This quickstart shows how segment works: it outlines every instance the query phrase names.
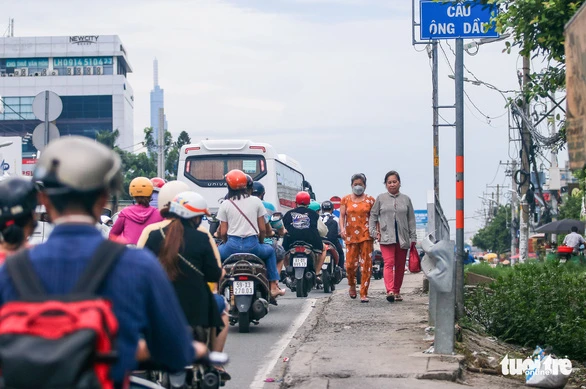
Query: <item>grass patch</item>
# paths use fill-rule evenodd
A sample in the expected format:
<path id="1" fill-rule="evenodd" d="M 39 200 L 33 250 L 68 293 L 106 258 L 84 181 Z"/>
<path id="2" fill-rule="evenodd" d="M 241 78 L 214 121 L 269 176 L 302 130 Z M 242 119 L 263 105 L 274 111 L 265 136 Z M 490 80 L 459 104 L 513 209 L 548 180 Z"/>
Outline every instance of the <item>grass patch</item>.
<path id="1" fill-rule="evenodd" d="M 506 266 L 498 265 L 495 267 L 491 267 L 491 265 L 485 262 L 479 264 L 475 264 L 465 265 L 465 273 L 469 273 L 468 272 L 496 279 L 500 277 L 510 273 L 512 270 L 511 266 Z"/>

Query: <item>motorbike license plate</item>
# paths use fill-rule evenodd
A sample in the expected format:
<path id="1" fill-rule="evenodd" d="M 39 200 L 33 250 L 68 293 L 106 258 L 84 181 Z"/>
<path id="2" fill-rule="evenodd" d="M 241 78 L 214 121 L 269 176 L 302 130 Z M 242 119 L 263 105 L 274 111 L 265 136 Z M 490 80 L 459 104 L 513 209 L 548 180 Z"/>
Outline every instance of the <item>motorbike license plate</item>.
<path id="1" fill-rule="evenodd" d="M 293 267 L 300 267 L 304 268 L 307 267 L 307 258 L 303 257 L 294 257 L 293 260 Z"/>
<path id="2" fill-rule="evenodd" d="M 324 263 L 329 264 L 331 261 L 331 256 L 329 255 L 328 254 L 325 258 Z"/>
<path id="3" fill-rule="evenodd" d="M 254 281 L 234 281 L 233 288 L 234 286 L 234 295 L 253 295 L 254 293 Z"/>

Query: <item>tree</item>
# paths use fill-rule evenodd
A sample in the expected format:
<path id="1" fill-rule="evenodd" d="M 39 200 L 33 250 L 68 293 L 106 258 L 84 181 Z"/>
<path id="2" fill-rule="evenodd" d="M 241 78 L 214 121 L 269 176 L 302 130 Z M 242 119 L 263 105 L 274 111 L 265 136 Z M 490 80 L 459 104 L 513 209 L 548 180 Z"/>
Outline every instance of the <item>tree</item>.
<path id="1" fill-rule="evenodd" d="M 499 206 L 493 219 L 484 228 L 480 229 L 472 239 L 473 245 L 484 250 L 489 250 L 498 254 L 510 249 L 511 241 L 510 231 L 507 225 L 510 214 L 509 208 L 504 206 Z"/>
<path id="2" fill-rule="evenodd" d="M 189 144 L 191 144 L 191 140 L 189 134 L 185 131 L 181 131 L 181 132 L 178 137 L 176 143 L 175 141 L 175 146 L 180 150 L 182 146 Z"/>
<path id="3" fill-rule="evenodd" d="M 500 11 L 493 21 L 499 33 L 511 33 L 511 41 L 507 41 L 505 51 L 510 52 L 512 47 L 519 47 L 521 55 L 532 56 L 543 55 L 548 63 L 546 69 L 538 73 L 533 73 L 531 77 L 532 81 L 528 89 L 526 99 L 545 97 L 552 92 L 565 89 L 565 67 L 564 28 L 566 24 L 586 0 L 525 0 L 521 1 L 509 0 L 481 0 L 486 4 L 499 5 Z"/>
<path id="4" fill-rule="evenodd" d="M 112 149 L 114 148 L 117 140 L 120 134 L 118 129 L 117 129 L 113 131 L 105 130 L 98 131 L 96 135 L 96 141 L 97 141 L 103 144 Z"/>

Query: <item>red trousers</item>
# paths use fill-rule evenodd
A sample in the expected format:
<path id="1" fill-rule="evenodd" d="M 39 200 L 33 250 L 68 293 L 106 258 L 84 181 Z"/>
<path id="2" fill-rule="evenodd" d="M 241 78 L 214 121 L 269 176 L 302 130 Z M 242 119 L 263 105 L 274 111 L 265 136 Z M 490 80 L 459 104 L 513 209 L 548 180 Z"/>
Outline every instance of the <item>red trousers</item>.
<path id="1" fill-rule="evenodd" d="M 368 289 L 370 282 L 372 270 L 372 264 L 373 240 L 368 240 L 358 243 L 351 243 L 347 244 L 346 265 L 348 284 L 352 287 L 356 287 L 356 275 L 359 262 L 361 269 L 361 277 L 360 294 L 361 298 L 366 298 L 368 293 Z"/>
<path id="2" fill-rule="evenodd" d="M 399 294 L 403 281 L 405 269 L 407 249 L 402 249 L 399 244 L 393 244 L 387 245 L 381 244 L 380 246 L 384 262 L 384 281 L 387 293 L 392 292 L 395 294 Z"/>

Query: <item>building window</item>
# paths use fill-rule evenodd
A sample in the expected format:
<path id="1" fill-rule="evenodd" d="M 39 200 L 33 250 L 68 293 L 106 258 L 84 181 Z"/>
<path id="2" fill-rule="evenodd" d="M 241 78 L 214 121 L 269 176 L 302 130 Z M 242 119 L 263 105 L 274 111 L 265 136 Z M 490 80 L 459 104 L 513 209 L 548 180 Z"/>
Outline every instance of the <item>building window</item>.
<path id="1" fill-rule="evenodd" d="M 63 96 L 61 97 L 63 104 L 63 111 L 59 119 L 77 119 L 92 118 L 96 119 L 111 118 L 113 114 L 112 107 L 112 95 L 104 95 L 102 96 Z"/>
<path id="2" fill-rule="evenodd" d="M 0 120 L 32 120 L 36 119 L 32 111 L 32 103 L 35 97 L 4 97 L 2 102 L 3 106 L 3 113 L 0 114 Z"/>

